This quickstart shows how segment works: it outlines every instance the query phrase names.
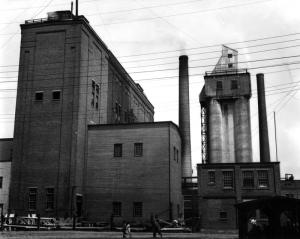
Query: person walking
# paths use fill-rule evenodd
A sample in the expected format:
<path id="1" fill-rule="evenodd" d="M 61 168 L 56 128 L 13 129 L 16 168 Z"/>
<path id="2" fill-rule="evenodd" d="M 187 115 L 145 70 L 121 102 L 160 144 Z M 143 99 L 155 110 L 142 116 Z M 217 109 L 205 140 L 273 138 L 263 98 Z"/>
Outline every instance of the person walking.
<path id="1" fill-rule="evenodd" d="M 131 238 L 131 231 L 130 224 L 128 222 L 124 221 L 123 223 L 122 230 L 122 234 L 123 232 L 122 237 L 123 238 Z"/>
<path id="2" fill-rule="evenodd" d="M 162 237 L 161 229 L 160 227 L 159 220 L 157 215 L 156 214 L 154 218 L 152 214 L 151 216 L 151 221 L 153 234 L 153 238 L 156 238 L 156 234 L 159 234 L 160 236 L 161 239 Z"/>

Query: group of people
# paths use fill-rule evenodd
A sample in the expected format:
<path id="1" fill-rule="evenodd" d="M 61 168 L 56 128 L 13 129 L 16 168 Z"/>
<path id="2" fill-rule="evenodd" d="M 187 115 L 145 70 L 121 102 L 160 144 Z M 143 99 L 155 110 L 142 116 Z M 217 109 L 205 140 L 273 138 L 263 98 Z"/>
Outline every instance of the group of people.
<path id="1" fill-rule="evenodd" d="M 156 214 L 153 218 L 153 215 L 151 215 L 151 220 L 150 218 L 153 235 L 153 239 L 154 237 L 155 239 L 157 234 L 161 236 L 159 237 L 162 238 L 162 234 L 161 229 L 159 222 L 158 216 Z M 122 232 L 123 238 L 131 238 L 131 230 L 129 222 L 124 221 L 123 223 Z"/>

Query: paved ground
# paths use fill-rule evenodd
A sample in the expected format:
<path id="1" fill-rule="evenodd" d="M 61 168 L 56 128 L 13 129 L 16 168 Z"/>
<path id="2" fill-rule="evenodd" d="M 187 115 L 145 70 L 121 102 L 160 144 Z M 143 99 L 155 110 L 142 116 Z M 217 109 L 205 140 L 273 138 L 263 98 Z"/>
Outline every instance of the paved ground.
<path id="1" fill-rule="evenodd" d="M 93 232 L 71 231 L 22 231 L 12 232 L 14 231 L 8 232 L 0 232 L 0 239 L 18 239 L 22 238 L 31 239 L 36 239 L 40 238 L 47 239 L 57 239 L 61 238 L 66 239 L 77 239 L 82 238 L 86 239 L 105 238 L 122 238 L 122 234 L 119 232 Z M 225 233 L 219 232 L 217 233 L 164 233 L 162 238 L 175 238 L 210 239 L 236 239 L 238 238 L 237 234 L 233 232 L 231 233 Z M 141 233 L 133 233 L 131 238 L 152 238 L 152 234 L 147 232 Z"/>

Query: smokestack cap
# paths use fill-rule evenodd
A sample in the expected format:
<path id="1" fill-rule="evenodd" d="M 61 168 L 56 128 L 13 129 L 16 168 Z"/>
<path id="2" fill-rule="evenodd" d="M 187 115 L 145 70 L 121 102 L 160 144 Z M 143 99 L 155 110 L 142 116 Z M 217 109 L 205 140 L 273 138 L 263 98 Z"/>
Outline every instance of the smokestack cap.
<path id="1" fill-rule="evenodd" d="M 179 56 L 179 61 L 185 60 L 186 62 L 188 60 L 188 56 L 186 55 L 183 55 Z"/>

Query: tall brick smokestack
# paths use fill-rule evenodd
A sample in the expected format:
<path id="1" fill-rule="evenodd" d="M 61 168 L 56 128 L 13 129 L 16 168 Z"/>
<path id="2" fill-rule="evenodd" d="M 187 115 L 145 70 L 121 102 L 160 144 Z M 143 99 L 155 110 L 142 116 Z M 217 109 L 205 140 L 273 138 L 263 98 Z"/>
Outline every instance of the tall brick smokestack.
<path id="1" fill-rule="evenodd" d="M 259 130 L 260 153 L 260 162 L 270 162 L 270 154 L 269 145 L 268 128 L 267 117 L 266 108 L 265 93 L 264 78 L 264 74 L 260 73 L 256 75 L 257 81 L 257 86 L 258 102 Z"/>
<path id="2" fill-rule="evenodd" d="M 182 140 L 182 177 L 192 177 L 191 151 L 190 128 L 190 117 L 189 94 L 189 85 L 188 62 L 188 56 L 184 55 L 179 57 L 179 129 L 181 134 Z"/>

